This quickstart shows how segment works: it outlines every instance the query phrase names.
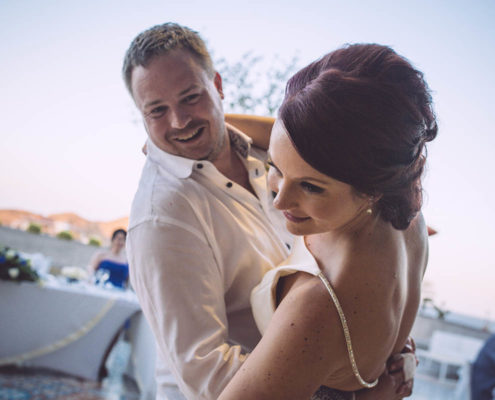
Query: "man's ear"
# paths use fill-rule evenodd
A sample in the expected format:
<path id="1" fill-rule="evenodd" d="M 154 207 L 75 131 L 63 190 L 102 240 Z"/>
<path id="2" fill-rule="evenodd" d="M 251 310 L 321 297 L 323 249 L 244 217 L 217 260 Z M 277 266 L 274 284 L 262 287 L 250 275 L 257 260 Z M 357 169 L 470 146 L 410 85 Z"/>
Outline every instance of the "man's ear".
<path id="1" fill-rule="evenodd" d="M 146 132 L 149 137 L 149 132 L 148 127 L 144 118 L 143 116 L 142 121 L 143 125 Z"/>
<path id="2" fill-rule="evenodd" d="M 144 155 L 147 155 L 148 152 L 147 147 L 147 141 L 145 141 L 144 145 L 143 145 L 141 150 Z M 142 120 L 144 128 L 147 134 L 147 135 L 149 139 L 149 133 L 147 125 L 144 119 L 144 117 Z"/>
<path id="3" fill-rule="evenodd" d="M 222 79 L 219 73 L 215 71 L 214 82 L 214 84 L 222 100 L 224 99 L 224 96 L 222 84 Z"/>

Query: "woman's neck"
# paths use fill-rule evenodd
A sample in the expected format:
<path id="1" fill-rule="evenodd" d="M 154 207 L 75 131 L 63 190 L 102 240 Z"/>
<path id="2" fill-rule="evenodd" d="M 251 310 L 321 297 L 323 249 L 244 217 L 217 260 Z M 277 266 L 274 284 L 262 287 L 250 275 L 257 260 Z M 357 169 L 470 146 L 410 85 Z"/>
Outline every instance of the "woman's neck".
<path id="1" fill-rule="evenodd" d="M 351 221 L 344 226 L 334 230 L 306 236 L 304 239 L 308 249 L 313 255 L 317 259 L 321 257 L 326 258 L 332 257 L 336 260 L 345 256 L 348 252 L 356 248 L 360 248 L 370 242 L 371 237 L 388 224 L 377 215 L 371 215 L 365 214 Z"/>
<path id="2" fill-rule="evenodd" d="M 110 250 L 113 255 L 118 256 L 122 253 L 123 248 L 114 246 L 112 246 Z"/>

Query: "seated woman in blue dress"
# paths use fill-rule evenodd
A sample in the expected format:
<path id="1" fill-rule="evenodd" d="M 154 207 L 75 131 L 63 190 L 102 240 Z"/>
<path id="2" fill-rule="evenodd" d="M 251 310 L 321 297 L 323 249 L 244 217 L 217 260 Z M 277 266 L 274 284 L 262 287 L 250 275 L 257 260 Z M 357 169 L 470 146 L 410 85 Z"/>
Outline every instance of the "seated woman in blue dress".
<path id="1" fill-rule="evenodd" d="M 129 273 L 127 260 L 125 252 L 125 244 L 127 232 L 123 229 L 117 229 L 112 233 L 111 245 L 109 249 L 100 251 L 94 255 L 90 264 L 90 269 L 92 274 L 96 274 L 98 270 L 106 271 L 110 276 L 105 281 L 111 283 L 114 287 L 124 288 L 127 286 Z"/>

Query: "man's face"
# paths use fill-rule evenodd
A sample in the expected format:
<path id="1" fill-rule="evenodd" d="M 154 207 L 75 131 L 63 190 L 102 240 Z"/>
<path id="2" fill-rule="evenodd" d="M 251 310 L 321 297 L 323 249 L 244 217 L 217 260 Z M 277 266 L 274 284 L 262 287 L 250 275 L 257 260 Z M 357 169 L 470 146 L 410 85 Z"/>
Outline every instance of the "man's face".
<path id="1" fill-rule="evenodd" d="M 133 68 L 131 84 L 134 101 L 144 117 L 145 126 L 149 136 L 156 146 L 168 153 L 196 160 L 204 159 L 214 162 L 225 147 L 226 137 L 226 130 L 222 105 L 221 101 L 223 97 L 221 79 L 217 73 L 212 79 L 203 68 L 187 50 L 175 50 L 152 59 L 147 67 L 140 66 Z"/>

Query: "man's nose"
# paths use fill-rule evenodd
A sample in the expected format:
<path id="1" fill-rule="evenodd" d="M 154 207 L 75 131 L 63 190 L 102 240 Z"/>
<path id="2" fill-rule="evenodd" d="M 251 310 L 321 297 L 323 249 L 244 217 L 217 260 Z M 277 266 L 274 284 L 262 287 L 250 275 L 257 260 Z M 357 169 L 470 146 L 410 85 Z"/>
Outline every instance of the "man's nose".
<path id="1" fill-rule="evenodd" d="M 170 116 L 170 124 L 173 129 L 184 129 L 188 124 L 191 120 L 191 117 L 188 111 L 181 107 L 179 107 L 172 110 L 171 109 Z"/>

